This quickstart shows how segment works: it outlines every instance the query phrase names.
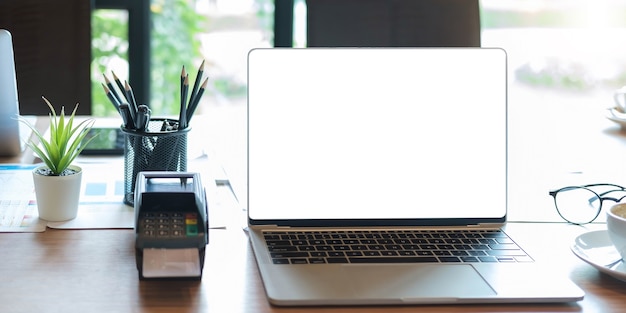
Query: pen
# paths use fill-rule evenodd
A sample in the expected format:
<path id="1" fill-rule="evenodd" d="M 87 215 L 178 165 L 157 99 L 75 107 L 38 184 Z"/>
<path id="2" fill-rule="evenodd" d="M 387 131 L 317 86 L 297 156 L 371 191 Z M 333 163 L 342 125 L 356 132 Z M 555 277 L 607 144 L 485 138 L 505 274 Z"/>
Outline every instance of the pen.
<path id="1" fill-rule="evenodd" d="M 125 129 L 130 130 L 134 130 L 135 126 L 134 117 L 132 117 L 131 112 L 131 111 L 128 104 L 126 103 L 122 103 L 119 108 L 120 110 L 120 114 L 122 118 L 124 126 Z"/>
<path id="2" fill-rule="evenodd" d="M 144 131 L 147 129 L 150 118 L 150 110 L 147 105 L 138 105 L 138 110 L 136 118 L 136 129 L 140 131 Z"/>

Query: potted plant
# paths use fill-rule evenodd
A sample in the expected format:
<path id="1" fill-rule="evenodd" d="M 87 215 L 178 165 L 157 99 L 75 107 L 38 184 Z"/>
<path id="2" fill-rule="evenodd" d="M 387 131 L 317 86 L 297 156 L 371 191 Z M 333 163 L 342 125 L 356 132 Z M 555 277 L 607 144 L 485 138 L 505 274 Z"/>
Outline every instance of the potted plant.
<path id="1" fill-rule="evenodd" d="M 72 165 L 73 161 L 94 137 L 85 140 L 88 133 L 96 120 L 90 119 L 84 120 L 74 126 L 74 118 L 78 105 L 77 103 L 70 117 L 66 118 L 63 106 L 59 115 L 57 115 L 54 108 L 46 98 L 42 97 L 50 109 L 49 118 L 48 138 L 47 140 L 37 128 L 22 117 L 18 119 L 30 128 L 40 143 L 35 143 L 32 139 L 25 144 L 42 160 L 43 165 L 36 167 L 33 171 L 33 177 L 39 217 L 49 221 L 64 221 L 76 218 L 80 193 L 82 170 L 79 166 Z"/>

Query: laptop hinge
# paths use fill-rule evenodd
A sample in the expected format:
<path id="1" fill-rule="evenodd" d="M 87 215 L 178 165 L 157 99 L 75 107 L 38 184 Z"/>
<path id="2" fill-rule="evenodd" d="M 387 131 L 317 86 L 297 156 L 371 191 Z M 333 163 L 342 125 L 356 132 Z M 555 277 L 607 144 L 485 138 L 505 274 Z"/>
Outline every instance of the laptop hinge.
<path id="1" fill-rule="evenodd" d="M 249 225 L 250 228 L 263 228 L 280 229 L 289 229 L 293 227 L 289 226 L 281 226 L 274 224 L 260 224 L 256 225 Z"/>
<path id="2" fill-rule="evenodd" d="M 505 223 L 478 223 L 480 224 L 475 224 L 467 225 L 467 227 L 484 228 L 499 228 L 505 225 Z"/>

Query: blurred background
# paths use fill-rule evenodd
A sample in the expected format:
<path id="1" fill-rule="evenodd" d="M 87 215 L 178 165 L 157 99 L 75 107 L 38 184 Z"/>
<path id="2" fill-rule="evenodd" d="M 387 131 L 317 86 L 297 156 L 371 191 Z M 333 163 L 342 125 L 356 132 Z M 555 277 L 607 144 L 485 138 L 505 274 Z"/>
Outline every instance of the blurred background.
<path id="1" fill-rule="evenodd" d="M 512 84 L 519 85 L 528 93 L 550 90 L 566 97 L 573 95 L 586 97 L 614 89 L 626 83 L 626 2 L 613 0 L 584 1 L 579 0 L 480 0 L 481 45 L 503 47 L 508 51 Z M 178 109 L 176 104 L 179 93 L 177 82 L 180 76 L 181 67 L 185 65 L 192 79 L 202 59 L 207 61 L 206 72 L 210 77 L 210 87 L 201 106 L 241 105 L 246 93 L 246 55 L 249 50 L 256 47 L 272 47 L 274 38 L 274 0 L 150 0 L 150 99 L 141 99 L 161 114 L 175 114 Z M 94 9 L 92 19 L 92 52 L 93 114 L 103 116 L 114 114 L 100 86 L 102 74 L 114 71 L 120 77 L 128 77 L 128 11 L 121 9 Z M 294 0 L 293 47 L 306 47 L 306 1 Z"/>

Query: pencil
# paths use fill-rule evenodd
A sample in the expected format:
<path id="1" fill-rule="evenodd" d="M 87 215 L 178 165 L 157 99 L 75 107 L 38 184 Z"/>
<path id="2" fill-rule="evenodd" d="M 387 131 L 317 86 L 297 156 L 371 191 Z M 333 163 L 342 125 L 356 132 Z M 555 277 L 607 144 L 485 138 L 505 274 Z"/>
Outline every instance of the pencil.
<path id="1" fill-rule="evenodd" d="M 203 60 L 198 70 L 197 74 L 191 94 L 189 101 L 189 105 L 188 106 L 193 102 L 197 95 L 199 85 L 203 75 L 204 70 L 205 60 Z"/>
<path id="2" fill-rule="evenodd" d="M 136 115 L 137 111 L 137 104 L 135 100 L 134 94 L 131 87 L 128 83 L 129 82 L 125 81 L 125 89 L 131 112 L 134 115 Z"/>
<path id="3" fill-rule="evenodd" d="M 188 73 L 183 80 L 183 84 L 181 90 L 180 108 L 179 117 L 179 130 L 185 129 L 187 126 L 187 105 L 186 107 L 187 99 L 187 95 L 189 86 L 189 82 Z"/>
<path id="4" fill-rule="evenodd" d="M 119 107 L 120 103 L 111 90 L 104 84 L 102 84 L 105 93 L 112 104 L 119 113 L 120 111 Z"/>
<path id="5" fill-rule="evenodd" d="M 185 66 L 183 65 L 182 67 L 180 81 L 180 89 L 179 120 L 179 126 L 182 130 L 182 124 L 183 122 L 182 117 L 187 114 L 182 110 L 186 110 L 186 97 L 187 95 L 185 90 L 184 92 L 185 86 L 184 88 L 185 81 L 188 75 L 185 70 Z"/>
<path id="6" fill-rule="evenodd" d="M 122 100 L 119 95 L 115 89 L 115 88 L 111 82 L 105 74 L 103 72 L 103 75 L 106 85 L 110 91 L 117 101 L 117 107 L 119 111 L 119 104 L 122 103 Z"/>
<path id="7" fill-rule="evenodd" d="M 185 78 L 187 75 L 184 64 L 182 67 L 180 79 L 180 86 L 181 96 L 182 94 L 183 86 L 185 79 Z"/>
<path id="8" fill-rule="evenodd" d="M 121 82 L 120 80 L 112 70 L 111 72 L 112 74 L 115 82 L 119 89 L 123 94 L 126 100 L 126 102 L 130 102 L 130 101 L 127 97 L 126 93 L 124 92 L 125 90 L 124 86 Z M 122 102 L 120 97 L 120 103 Z"/>
<path id="9" fill-rule="evenodd" d="M 186 99 L 184 99 L 183 94 L 184 83 L 186 78 L 188 75 L 185 69 L 185 68 L 184 64 L 181 71 L 180 83 L 181 99 L 181 107 L 183 106 L 183 102 L 184 100 L 186 104 Z"/>
<path id="10" fill-rule="evenodd" d="M 206 88 L 208 83 L 208 78 L 206 78 L 199 89 L 193 101 L 187 109 L 187 124 L 188 124 L 193 116 L 193 115 Z"/>

